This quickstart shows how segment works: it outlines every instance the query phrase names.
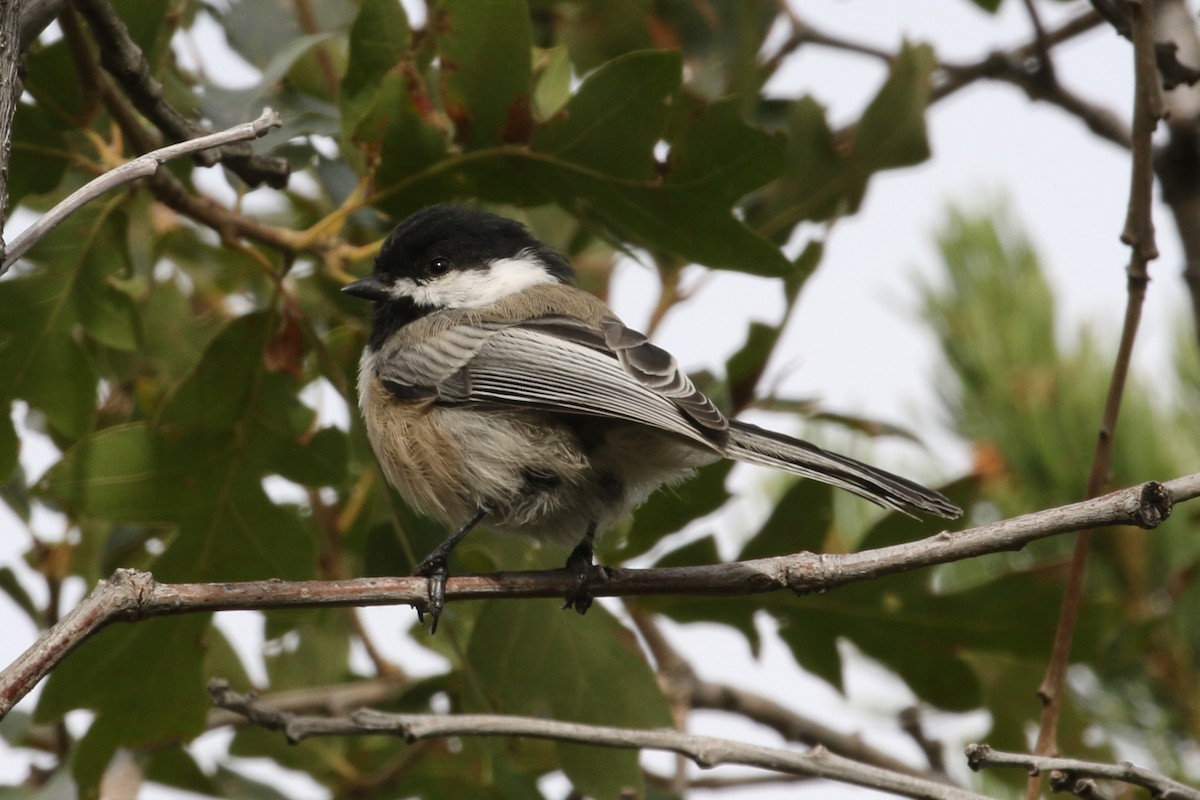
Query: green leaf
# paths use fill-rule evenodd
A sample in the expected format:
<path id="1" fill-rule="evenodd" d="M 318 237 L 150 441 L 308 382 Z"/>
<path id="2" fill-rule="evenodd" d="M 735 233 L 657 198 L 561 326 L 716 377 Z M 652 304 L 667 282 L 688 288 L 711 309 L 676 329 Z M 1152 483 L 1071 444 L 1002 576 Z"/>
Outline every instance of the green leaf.
<path id="1" fill-rule="evenodd" d="M 730 496 L 725 487 L 725 481 L 732 467 L 732 461 L 722 461 L 700 468 L 697 475 L 676 486 L 657 491 L 637 509 L 627 536 L 613 556 L 625 560 L 644 553 L 664 537 L 681 529 L 693 521 L 722 507 Z"/>
<path id="2" fill-rule="evenodd" d="M 293 642 L 267 655 L 266 662 L 270 687 L 275 691 L 341 683 L 349 678 L 349 660 L 351 629 L 351 617 L 343 608 L 322 608 L 272 615 L 268 618 L 266 638 L 273 641 L 286 634 Z"/>
<path id="3" fill-rule="evenodd" d="M 536 120 L 540 122 L 546 120 L 558 112 L 571 97 L 571 81 L 572 75 L 571 64 L 566 47 L 556 47 L 538 51 L 534 71 L 534 83 L 532 109 Z"/>
<path id="4" fill-rule="evenodd" d="M 777 503 L 771 515 L 758 532 L 743 548 L 737 560 L 743 560 L 784 555 L 801 552 L 820 552 L 824 550 L 833 522 L 833 488 L 817 481 L 800 479 L 793 482 L 789 489 Z"/>
<path id="5" fill-rule="evenodd" d="M 406 180 L 444 159 L 448 148 L 448 138 L 445 132 L 427 118 L 428 110 L 421 109 L 409 88 L 408 78 L 400 72 L 393 72 L 384 77 L 352 134 L 353 141 L 369 154 L 378 153 L 376 179 L 380 185 L 393 185 Z M 435 172 L 432 179 L 436 185 L 443 178 Z M 451 192 L 450 187 L 439 190 L 447 193 Z M 418 203 L 411 210 L 424 204 Z"/>
<path id="6" fill-rule="evenodd" d="M 878 171 L 920 163 L 929 157 L 924 117 L 929 95 L 934 58 L 929 47 L 904 45 L 893 65 L 887 80 L 870 103 L 853 132 L 838 142 L 826 123 L 824 109 L 811 98 L 801 98 L 792 107 L 787 125 L 790 137 L 784 174 L 754 202 L 747 216 L 752 225 L 780 243 L 787 240 L 793 227 L 802 220 L 824 220 L 858 210 L 872 175 Z"/>
<path id="7" fill-rule="evenodd" d="M 3 413 L 0 413 L 0 486 L 12 478 L 19 464 L 20 442 L 7 407 L 3 407 Z M 4 496 L 4 490 L 0 488 L 0 496 Z"/>
<path id="8" fill-rule="evenodd" d="M 387 0 L 364 0 L 349 33 L 349 59 L 341 90 L 343 128 L 348 133 L 356 131 L 366 109 L 370 107 L 384 78 L 407 59 L 411 32 L 405 12 L 401 4 Z"/>
<path id="9" fill-rule="evenodd" d="M 758 322 L 752 322 L 745 341 L 740 349 L 726 361 L 726 380 L 731 405 L 734 410 L 744 409 L 753 401 L 759 381 L 780 336 L 781 328 Z"/>
<path id="10" fill-rule="evenodd" d="M 672 724 L 669 708 L 632 634 L 618 623 L 598 604 L 583 618 L 559 610 L 554 602 L 533 601 L 520 603 L 492 602 L 484 607 L 475 626 L 466 655 L 467 666 L 478 681 L 478 692 L 467 693 L 467 710 L 541 716 L 546 715 L 558 720 L 639 728 L 663 727 Z M 636 752 L 561 744 L 556 747 L 561 768 L 580 793 L 599 798 L 616 798 L 629 786 L 639 794 L 645 790 Z"/>
<path id="11" fill-rule="evenodd" d="M 254 580 L 266 578 L 301 579 L 311 576 L 312 536 L 295 516 L 272 503 L 261 488 L 261 476 L 250 470 L 245 456 L 228 437 L 175 440 L 159 434 L 143 423 L 112 427 L 84 439 L 67 451 L 42 482 L 42 488 L 74 513 L 109 521 L 178 526 L 178 533 L 153 567 L 156 577 L 163 581 Z"/>
<path id="12" fill-rule="evenodd" d="M 143 769 L 145 780 L 192 793 L 218 796 L 214 782 L 203 770 L 188 751 L 181 744 L 154 749 L 146 758 Z M 247 795 L 237 795 L 242 798 Z"/>
<path id="13" fill-rule="evenodd" d="M 932 72 L 936 64 L 932 49 L 927 46 L 913 46 L 905 44 L 894 62 L 888 79 L 866 110 L 860 120 L 853 149 L 853 157 L 862 173 L 869 174 L 884 169 L 913 165 L 927 160 L 930 154 L 924 117 L 929 98 Z M 858 208 L 858 200 L 852 206 Z"/>
<path id="14" fill-rule="evenodd" d="M 42 615 L 34 602 L 16 576 L 15 572 L 8 566 L 0 567 L 0 589 L 33 621 L 39 624 L 42 620 Z"/>
<path id="15" fill-rule="evenodd" d="M 259 388 L 258 379 L 263 369 L 262 354 L 270 331 L 271 317 L 262 313 L 252 313 L 233 319 L 210 343 L 191 371 L 169 396 L 157 418 L 156 427 L 166 432 L 175 428 L 214 433 L 228 432 L 242 418 L 251 399 Z"/>
<path id="16" fill-rule="evenodd" d="M 67 220 L 29 255 L 44 265 L 38 272 L 0 283 L 0 400 L 5 406 L 14 399 L 23 399 L 46 415 L 54 431 L 75 439 L 88 429 L 93 415 L 97 375 L 77 332 L 81 330 L 97 343 L 120 349 L 130 349 L 138 343 L 137 319 L 131 298 L 113 282 L 128 270 L 128 250 L 124 237 L 124 217 L 110 205 L 87 207 Z"/>
<path id="17" fill-rule="evenodd" d="M 48 678 L 35 713 L 36 722 L 53 722 L 75 708 L 91 708 L 97 714 L 76 755 L 73 772 L 81 787 L 94 787 L 118 747 L 134 747 L 170 738 L 190 738 L 203 731 L 208 708 L 202 672 L 204 650 L 203 635 L 211 615 L 198 615 L 144 620 L 130 626 L 113 626 L 101 632 L 72 653 Z"/>
<path id="18" fill-rule="evenodd" d="M 614 59 L 589 75 L 559 113 L 536 129 L 532 144 L 533 149 L 614 177 L 643 181 L 652 179 L 657 174 L 653 148 L 663 135 L 673 95 L 679 88 L 682 71 L 680 53 L 670 51 L 641 51 Z"/>
<path id="19" fill-rule="evenodd" d="M 175 526 L 179 531 L 153 568 L 159 580 L 250 580 L 268 578 L 302 579 L 312 574 L 312 535 L 294 514 L 272 503 L 261 488 L 263 475 L 275 473 L 333 481 L 341 477 L 341 466 L 329 463 L 340 456 L 344 438 L 337 433 L 314 436 L 310 428 L 313 413 L 298 400 L 299 384 L 295 377 L 267 371 L 263 353 L 273 327 L 271 314 L 253 313 L 228 322 L 165 402 L 155 424 L 139 423 L 111 427 L 78 441 L 43 478 L 42 489 L 75 514 L 111 521 Z"/>
<path id="20" fill-rule="evenodd" d="M 720 269 L 731 269 L 761 275 L 782 276 L 790 273 L 793 267 L 777 247 L 747 228 L 714 191 L 714 183 L 734 177 L 726 172 L 695 183 L 648 184 L 618 179 L 551 157 L 508 148 L 478 152 L 453 162 L 441 163 L 381 191 L 374 204 L 398 218 L 430 203 L 448 200 L 465 193 L 472 193 L 491 203 L 536 206 L 552 201 L 590 222 L 621 235 L 637 246 L 670 251 L 689 261 Z"/>
<path id="21" fill-rule="evenodd" d="M 61 130 L 54 123 L 46 109 L 39 105 L 18 102 L 12 125 L 13 134 L 9 183 L 9 205 L 14 208 L 26 195 L 48 193 L 60 183 L 68 165 L 70 153 Z"/>
<path id="22" fill-rule="evenodd" d="M 445 111 L 455 125 L 457 141 L 468 149 L 478 149 L 507 142 L 522 142 L 528 139 L 532 124 L 530 103 L 532 33 L 528 6 L 521 0 L 442 0 L 434 11 L 430 29 L 434 31 L 441 64 L 442 94 Z"/>
<path id="23" fill-rule="evenodd" d="M 735 97 L 715 102 L 692 116 L 686 124 L 676 130 L 672 143 L 668 185 L 686 187 L 692 191 L 710 193 L 724 203 L 732 204 L 748 193 L 775 178 L 784 167 L 785 137 L 768 133 L 744 122 Z"/>

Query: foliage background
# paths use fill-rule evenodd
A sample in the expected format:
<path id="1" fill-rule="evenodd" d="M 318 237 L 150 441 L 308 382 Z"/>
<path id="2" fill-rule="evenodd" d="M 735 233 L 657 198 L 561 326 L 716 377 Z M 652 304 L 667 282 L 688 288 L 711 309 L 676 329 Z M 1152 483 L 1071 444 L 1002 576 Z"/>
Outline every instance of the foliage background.
<path id="1" fill-rule="evenodd" d="M 268 101 L 289 119 L 285 134 L 265 141 L 298 171 L 289 193 L 235 190 L 239 209 L 282 230 L 306 232 L 283 248 L 225 240 L 135 191 L 102 200 L 55 233 L 0 288 L 0 397 L 15 402 L 25 443 L 43 434 L 63 453 L 47 474 L 19 469 L 16 430 L 0 431 L 6 502 L 29 527 L 16 529 L 26 566 L 3 572 L 1 586 L 38 626 L 62 612 L 61 597 L 123 565 L 151 568 L 161 581 L 406 573 L 443 533 L 414 518 L 385 493 L 355 421 L 348 432 L 329 424 L 349 389 L 364 330 L 360 307 L 336 292 L 394 218 L 436 199 L 473 198 L 518 215 L 574 258 L 589 289 L 607 293 L 619 253 L 632 249 L 649 269 L 620 266 L 637 298 L 653 324 L 699 280 L 688 263 L 790 278 L 767 289 L 772 322 L 724 330 L 702 297 L 665 317 L 662 341 L 675 349 L 704 320 L 740 348 L 706 375 L 707 387 L 732 410 L 757 402 L 794 413 L 807 393 L 761 381 L 776 345 L 813 315 L 787 312 L 809 275 L 829 273 L 822 242 L 845 242 L 855 213 L 877 171 L 920 163 L 929 155 L 924 120 L 935 52 L 913 43 L 850 109 L 829 116 L 815 100 L 761 96 L 768 73 L 751 65 L 780 10 L 773 3 L 716 4 L 707 18 L 692 4 L 605 6 L 447 1 L 414 39 L 398 5 L 317 3 L 313 19 L 248 2 L 224 10 L 181 2 L 144 9 L 116 3 L 174 105 L 223 126 L 251 117 Z M 993 204 L 981 216 L 952 215 L 939 240 L 950 278 L 924 293 L 925 311 L 948 359 L 935 381 L 945 397 L 945 418 L 979 458 L 942 448 L 983 478 L 953 487 L 982 517 L 1063 503 L 1078 496 L 1108 362 L 1102 329 L 1079 347 L 1074 341 L 1018 235 Z M 1020 749 L 1055 617 L 1062 541 L 1033 551 L 842 590 L 822 598 L 644 600 L 631 609 L 683 623 L 715 622 L 756 650 L 785 646 L 802 670 L 843 688 L 849 653 L 863 653 L 900 679 L 929 712 L 989 710 L 989 742 Z M 672 711 L 623 616 L 598 609 L 582 621 L 537 602 L 453 606 L 436 641 L 413 634 L 449 666 L 431 675 L 362 654 L 409 623 L 402 611 L 365 635 L 355 615 L 340 610 L 272 614 L 264 620 L 264 689 L 275 692 L 385 677 L 396 685 L 382 707 L 483 709 L 644 726 L 669 724 Z M 149 781 L 218 796 L 273 795 L 232 760 L 203 771 L 183 745 L 208 725 L 203 681 L 219 674 L 247 687 L 256 670 L 207 617 L 184 617 L 107 631 L 74 656 L 0 730 L 45 768 L 18 797 L 73 780 L 86 795 L 128 758 Z M 1162 769 L 1185 777 L 1196 730 L 1192 570 L 1186 515 L 1151 540 L 1117 534 L 1107 539 L 1078 651 L 1077 701 L 1062 740 L 1071 753 L 1109 758 L 1135 741 Z M 538 796 L 538 777 L 560 768 L 579 791 L 605 797 L 644 778 L 630 755 L 503 741 L 410 749 L 395 741 L 320 741 L 289 749 L 276 735 L 246 730 L 232 738 L 231 754 L 267 757 L 313 777 L 336 795 Z M 771 513 L 745 503 L 723 517 L 719 542 L 710 523 L 651 551 L 657 539 L 726 502 L 721 468 L 655 500 L 605 543 L 605 561 L 684 563 L 816 549 L 837 550 L 919 538 L 930 526 L 875 515 L 808 485 L 770 484 Z M 68 45 L 87 41 L 87 28 L 64 25 L 65 38 L 31 50 L 15 145 L 13 198 L 35 212 L 131 148 L 93 82 L 99 68 Z M 1197 462 L 1193 436 L 1196 421 L 1154 381 L 1133 393 L 1117 483 L 1178 474 Z M 263 80 L 249 89 L 222 88 L 218 73 L 181 69 L 170 40 L 198 18 L 215 21 Z M 462 570 L 556 565 L 561 556 L 482 536 L 461 553 Z M 888 337 L 854 322 L 849 330 L 821 329 L 808 337 L 849 340 L 855 360 Z M 1051 224 L 1111 239 L 1117 222 L 1074 214 Z M 1195 353 L 1178 347 L 1183 392 L 1197 392 Z M 171 167 L 178 180 L 213 192 L 211 177 L 187 165 Z M 878 430 L 871 420 L 829 401 L 848 429 Z M 95 711 L 90 727 L 58 723 L 79 707 Z M 931 459 L 912 448 L 898 457 L 926 465 Z M 737 203 L 749 227 L 729 215 Z"/>

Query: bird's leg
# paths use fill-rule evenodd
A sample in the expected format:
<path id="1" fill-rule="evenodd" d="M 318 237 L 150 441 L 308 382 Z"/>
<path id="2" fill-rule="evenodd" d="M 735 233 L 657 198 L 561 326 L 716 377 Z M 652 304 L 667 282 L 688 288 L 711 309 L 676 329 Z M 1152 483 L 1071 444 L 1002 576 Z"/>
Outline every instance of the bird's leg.
<path id="1" fill-rule="evenodd" d="M 576 586 L 566 595 L 563 609 L 574 608 L 580 615 L 585 614 L 594 601 L 587 588 L 593 561 L 596 525 L 593 521 L 589 525 L 582 541 L 576 546 L 567 559 L 566 568 L 576 576 Z"/>
<path id="2" fill-rule="evenodd" d="M 435 548 L 414 570 L 413 575 L 427 578 L 429 582 L 427 610 L 431 618 L 430 635 L 436 633 L 439 618 L 444 606 L 445 598 L 445 584 L 449 575 L 447 563 L 448 556 L 466 536 L 488 514 L 488 508 L 480 507 L 459 529 Z M 419 622 L 424 623 L 424 614 L 418 609 Z"/>

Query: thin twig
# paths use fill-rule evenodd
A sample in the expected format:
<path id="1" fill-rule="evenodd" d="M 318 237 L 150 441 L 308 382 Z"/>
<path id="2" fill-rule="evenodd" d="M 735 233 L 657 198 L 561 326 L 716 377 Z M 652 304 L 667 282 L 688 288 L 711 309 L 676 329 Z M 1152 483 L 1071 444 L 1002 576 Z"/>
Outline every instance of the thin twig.
<path id="1" fill-rule="evenodd" d="M 1127 304 L 1120 343 L 1109 386 L 1086 489 L 1086 497 L 1096 497 L 1108 481 L 1116 428 L 1149 278 L 1146 264 L 1158 256 L 1151 210 L 1153 195 L 1153 151 L 1152 136 L 1162 112 L 1162 104 L 1155 63 L 1152 9 L 1138 0 L 1128 2 L 1134 41 L 1135 87 L 1131 160 L 1131 184 L 1126 222 L 1121 238 L 1130 248 L 1130 261 L 1127 270 Z M 1058 755 L 1057 732 L 1066 672 L 1083 592 L 1084 579 L 1090 547 L 1091 531 L 1086 529 L 1079 533 L 1074 546 L 1050 659 L 1037 693 L 1043 704 L 1035 752 L 1039 756 Z M 1027 787 L 1026 800 L 1035 800 L 1040 793 L 1040 778 L 1031 774 Z"/>
<path id="2" fill-rule="evenodd" d="M 939 741 L 930 738 L 923 728 L 920 706 L 913 705 L 906 708 L 898 715 L 901 728 L 914 742 L 920 748 L 932 770 L 942 775 L 947 775 L 946 770 L 943 744 Z"/>
<path id="3" fill-rule="evenodd" d="M 67 0 L 24 0 L 21 5 L 20 16 L 19 44 L 20 52 L 24 54 L 35 39 L 59 14 L 67 4 Z"/>
<path id="4" fill-rule="evenodd" d="M 1111 110 L 1087 101 L 1062 85 L 1057 79 L 1050 60 L 1050 52 L 1055 45 L 1093 29 L 1102 24 L 1103 18 L 1095 12 L 1087 12 L 1050 31 L 1041 30 L 1031 42 L 1006 51 L 997 51 L 979 61 L 968 64 L 941 64 L 935 75 L 935 83 L 928 101 L 931 105 L 982 79 L 1002 81 L 1018 87 L 1031 99 L 1055 105 L 1081 121 L 1095 134 L 1126 149 L 1130 147 L 1130 132 L 1124 122 Z"/>
<path id="5" fill-rule="evenodd" d="M 275 708 L 281 711 L 318 711 L 328 714 L 343 714 L 358 707 L 385 703 L 398 697 L 410 683 L 406 680 L 381 677 L 344 684 L 312 687 L 302 689 L 271 693 L 265 699 Z M 206 725 L 209 730 L 232 725 L 243 725 L 246 721 L 245 716 L 222 709 L 214 709 L 209 713 Z"/>
<path id="6" fill-rule="evenodd" d="M 1025 7 L 1035 34 L 1034 43 L 1037 52 L 1038 68 L 1049 80 L 1057 82 L 1051 55 L 1052 46 L 1049 41 L 1034 0 L 1024 0 Z"/>
<path id="7" fill-rule="evenodd" d="M 820 745 L 831 751 L 860 762 L 872 764 L 888 770 L 940 781 L 945 781 L 944 775 L 931 775 L 928 771 L 913 767 L 871 746 L 856 735 L 843 733 L 796 713 L 767 697 L 734 687 L 707 681 L 699 681 L 693 689 L 692 702 L 694 708 L 725 711 L 734 713 L 773 729 L 787 740 L 815 746 Z"/>
<path id="8" fill-rule="evenodd" d="M 1081 780 L 1094 778 L 1119 782 L 1148 789 L 1155 800 L 1200 800 L 1200 791 L 1130 763 L 1110 764 L 1073 759 L 1048 757 L 999 751 L 985 744 L 970 744 L 964 750 L 971 770 L 998 767 L 1013 767 L 1025 769 L 1034 775 L 1050 773 L 1051 788 L 1056 792 L 1070 792 L 1081 794 L 1075 788 Z M 1089 791 L 1088 787 L 1082 786 L 1083 791 Z"/>
<path id="9" fill-rule="evenodd" d="M 594 596 L 676 595 L 741 596 L 785 589 L 804 594 L 825 592 L 847 584 L 995 552 L 1017 550 L 1035 540 L 1060 533 L 1108 525 L 1134 525 L 1152 529 L 1168 516 L 1173 505 L 1200 496 L 1199 473 L 1160 484 L 1153 482 L 1114 492 L 1104 497 L 952 533 L 943 532 L 919 541 L 848 554 L 797 554 L 725 564 L 651 569 L 594 568 L 587 589 Z M 341 581 L 260 581 L 212 584 L 157 584 L 149 573 L 119 569 L 110 580 L 100 581 L 94 590 L 0 674 L 0 719 L 82 641 L 113 622 L 209 611 L 408 604 L 423 610 L 428 602 L 428 582 L 424 577 L 369 578 Z M 446 600 L 549 597 L 560 598 L 576 586 L 576 576 L 567 569 L 450 577 L 445 586 Z"/>
<path id="10" fill-rule="evenodd" d="M 138 110 L 170 140 L 178 142 L 195 138 L 204 132 L 200 126 L 186 118 L 165 101 L 163 86 L 155 79 L 142 51 L 132 39 L 123 21 L 107 0 L 75 0 L 75 6 L 87 21 L 97 42 L 101 64 L 117 81 Z M 229 147 L 193 153 L 200 165 L 209 167 L 221 162 L 252 187 L 264 183 L 276 189 L 286 188 L 290 169 L 285 159 L 255 156 L 248 145 L 234 141 Z"/>
<path id="11" fill-rule="evenodd" d="M 173 159 L 234 141 L 243 141 L 260 137 L 273 128 L 281 126 L 282 122 L 277 112 L 267 106 L 256 120 L 238 125 L 222 131 L 157 149 L 136 158 L 98 177 L 74 192 L 49 211 L 14 240 L 0 269 L 1 275 L 31 247 L 68 216 L 95 198 L 113 189 L 142 178 L 155 175 L 161 165 Z"/>
<path id="12" fill-rule="evenodd" d="M 409 743 L 435 738 L 471 736 L 503 736 L 578 743 L 611 748 L 666 751 L 684 755 L 703 768 L 733 764 L 836 781 L 881 790 L 908 797 L 953 800 L 981 800 L 982 796 L 953 787 L 855 762 L 818 747 L 802 752 L 746 744 L 724 739 L 686 734 L 671 730 L 644 730 L 564 722 L 540 718 L 484 714 L 466 715 L 398 714 L 363 709 L 345 717 L 303 717 L 280 711 L 247 695 L 231 691 L 225 681 L 215 680 L 208 686 L 215 705 L 241 714 L 262 727 L 283 732 L 291 743 L 313 736 L 345 736 L 383 734 L 402 737 Z"/>

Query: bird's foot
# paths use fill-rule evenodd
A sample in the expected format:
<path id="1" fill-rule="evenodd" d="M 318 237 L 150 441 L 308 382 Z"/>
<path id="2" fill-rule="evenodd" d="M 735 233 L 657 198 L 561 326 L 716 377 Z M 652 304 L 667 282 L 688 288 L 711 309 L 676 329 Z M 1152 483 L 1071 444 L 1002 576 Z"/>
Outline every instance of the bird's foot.
<path id="1" fill-rule="evenodd" d="M 424 577 L 428 579 L 428 597 L 425 610 L 431 618 L 430 635 L 436 633 L 439 619 L 445 604 L 445 585 L 449 574 L 446 555 L 436 551 L 422 561 L 414 570 L 413 575 L 417 577 Z M 420 608 L 417 609 L 419 622 L 424 625 L 424 614 Z"/>
<path id="2" fill-rule="evenodd" d="M 593 598 L 588 590 L 588 585 L 593 564 L 593 550 L 591 541 L 587 540 L 576 547 L 569 556 L 566 563 L 566 569 L 575 575 L 576 583 L 572 590 L 566 594 L 563 609 L 572 608 L 581 615 L 586 613 L 593 603 Z"/>

